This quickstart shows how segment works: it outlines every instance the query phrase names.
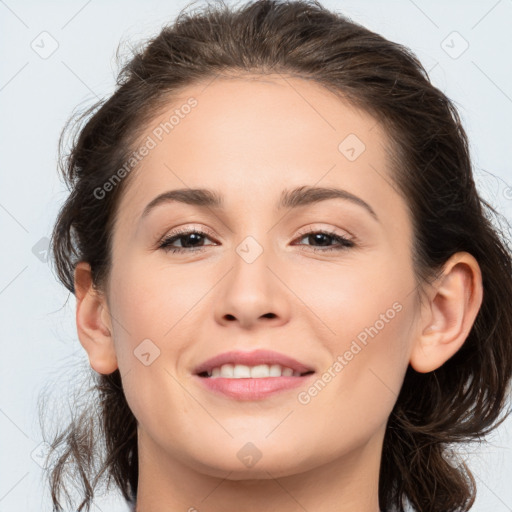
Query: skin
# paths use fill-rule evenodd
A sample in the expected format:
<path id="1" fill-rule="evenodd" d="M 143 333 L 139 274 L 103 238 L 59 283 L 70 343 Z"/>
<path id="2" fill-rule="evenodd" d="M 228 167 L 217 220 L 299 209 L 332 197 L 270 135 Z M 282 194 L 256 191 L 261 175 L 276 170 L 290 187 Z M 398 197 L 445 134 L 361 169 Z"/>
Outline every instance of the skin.
<path id="1" fill-rule="evenodd" d="M 192 95 L 199 103 L 145 158 L 132 176 L 119 204 L 113 239 L 113 264 L 106 290 L 94 290 L 88 263 L 78 263 L 75 273 L 77 305 L 76 320 L 79 337 L 94 370 L 107 375 L 119 367 L 128 403 L 138 421 L 139 479 L 137 510 L 154 512 L 185 511 L 344 511 L 378 512 L 379 469 L 385 428 L 409 364 L 420 373 L 435 370 L 459 350 L 468 335 L 482 301 L 482 283 L 479 265 L 469 253 L 457 253 L 447 262 L 442 278 L 424 289 L 426 298 L 421 302 L 412 266 L 412 225 L 405 202 L 392 185 L 387 136 L 376 120 L 314 83 L 297 78 L 239 76 L 189 87 L 148 126 L 141 141 Z M 305 405 L 296 396 L 312 384 L 257 401 L 241 401 L 213 394 L 197 384 L 191 372 L 201 362 L 224 351 L 266 348 L 286 354 L 315 368 L 317 378 L 331 368 L 332 380 Z M 347 200 L 333 199 L 278 213 L 275 207 L 283 190 L 305 185 L 343 188 L 367 202 L 379 217 L 377 221 L 362 207 Z M 159 205 L 139 222 L 144 207 L 161 192 L 182 188 L 212 188 L 224 196 L 224 212 L 175 202 Z M 204 251 L 173 254 L 158 247 L 158 240 L 177 229 L 207 229 L 214 234 L 194 243 Z M 338 373 L 331 367 L 363 330 L 375 324 L 395 303 L 402 307 Z M 333 238 L 318 242 L 301 232 L 333 231 L 356 242 L 356 246 L 322 253 L 322 246 L 338 247 Z M 337 147 L 350 134 L 356 134 L 366 149 L 352 162 Z M 251 264 L 235 251 L 248 235 L 253 237 L 263 252 Z M 147 367 L 133 352 L 147 338 L 161 351 Z M 250 441 L 262 456 L 251 468 L 241 462 L 236 453 Z M 186 236 L 172 245 L 179 248 L 191 240 Z"/>

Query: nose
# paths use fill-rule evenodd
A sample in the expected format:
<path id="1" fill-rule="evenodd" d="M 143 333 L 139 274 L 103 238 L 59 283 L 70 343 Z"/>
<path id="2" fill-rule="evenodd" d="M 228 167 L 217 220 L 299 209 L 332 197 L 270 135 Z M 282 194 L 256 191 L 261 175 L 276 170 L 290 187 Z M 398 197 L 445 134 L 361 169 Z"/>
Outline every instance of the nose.
<path id="1" fill-rule="evenodd" d="M 276 258 L 271 257 L 270 251 L 264 251 L 253 261 L 245 259 L 237 254 L 233 260 L 233 265 L 217 291 L 218 295 L 215 304 L 215 314 L 217 322 L 225 324 L 232 323 L 238 323 L 240 327 L 247 329 L 255 328 L 259 324 L 278 326 L 282 325 L 289 321 L 290 307 L 290 292 L 284 283 L 281 268 Z"/>

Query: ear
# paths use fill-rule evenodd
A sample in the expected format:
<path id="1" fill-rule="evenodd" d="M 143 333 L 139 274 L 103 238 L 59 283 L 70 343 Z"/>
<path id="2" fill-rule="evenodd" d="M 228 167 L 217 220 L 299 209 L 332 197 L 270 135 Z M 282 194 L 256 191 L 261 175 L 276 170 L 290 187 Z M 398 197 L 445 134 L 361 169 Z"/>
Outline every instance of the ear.
<path id="1" fill-rule="evenodd" d="M 117 369 L 117 361 L 113 339 L 111 319 L 106 300 L 102 294 L 94 289 L 90 265 L 86 262 L 79 262 L 76 266 L 74 273 L 75 296 L 77 300 L 76 315 L 76 324 L 80 342 L 88 354 L 91 367 L 100 374 L 109 374 Z"/>
<path id="2" fill-rule="evenodd" d="M 430 372 L 440 367 L 460 349 L 469 334 L 481 305 L 483 297 L 483 288 L 480 268 L 475 258 L 467 252 L 460 252 L 453 255 L 446 263 L 442 275 L 428 294 L 428 305 L 422 309 L 421 326 L 422 331 L 411 350 L 410 364 L 417 372 L 424 373 Z"/>

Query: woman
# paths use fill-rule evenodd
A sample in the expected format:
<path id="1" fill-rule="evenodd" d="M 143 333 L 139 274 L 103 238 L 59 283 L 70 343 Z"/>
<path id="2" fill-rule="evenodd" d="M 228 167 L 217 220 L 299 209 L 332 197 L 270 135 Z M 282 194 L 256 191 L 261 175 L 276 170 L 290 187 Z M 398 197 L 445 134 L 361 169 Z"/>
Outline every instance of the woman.
<path id="1" fill-rule="evenodd" d="M 90 506 L 97 485 L 108 476 L 135 510 L 157 512 L 180 510 L 307 510 L 376 512 L 380 510 L 469 511 L 475 499 L 475 481 L 467 465 L 456 456 L 456 443 L 478 439 L 501 423 L 512 371 L 512 276 L 510 248 L 490 220 L 491 207 L 479 197 L 473 179 L 466 135 L 452 102 L 430 82 L 421 64 L 410 51 L 311 1 L 258 0 L 238 8 L 219 6 L 180 16 L 145 46 L 121 71 L 114 95 L 87 111 L 62 170 L 71 192 L 60 212 L 53 232 L 52 247 L 58 278 L 77 298 L 76 320 L 79 339 L 88 356 L 97 389 L 87 413 L 78 416 L 51 444 L 60 450 L 49 471 L 54 510 L 60 510 L 67 468 L 71 463 L 83 491 L 79 511 Z"/>

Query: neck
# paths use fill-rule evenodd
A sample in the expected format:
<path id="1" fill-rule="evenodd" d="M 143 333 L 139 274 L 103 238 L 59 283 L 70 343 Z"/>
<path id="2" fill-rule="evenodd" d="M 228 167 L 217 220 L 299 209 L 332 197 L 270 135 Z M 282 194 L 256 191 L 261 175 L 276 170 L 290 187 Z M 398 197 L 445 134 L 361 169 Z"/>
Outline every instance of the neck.
<path id="1" fill-rule="evenodd" d="M 350 452 L 321 465 L 296 474 L 293 465 L 265 466 L 263 457 L 253 468 L 241 471 L 239 466 L 234 466 L 232 471 L 221 471 L 217 468 L 207 467 L 192 459 L 185 461 L 168 455 L 146 435 L 139 431 L 139 475 L 136 512 L 239 512 L 259 512 L 263 510 L 278 510 L 282 512 L 294 512 L 298 510 L 330 512 L 379 512 L 378 487 L 381 454 L 384 431 L 379 431 L 378 435 Z"/>

